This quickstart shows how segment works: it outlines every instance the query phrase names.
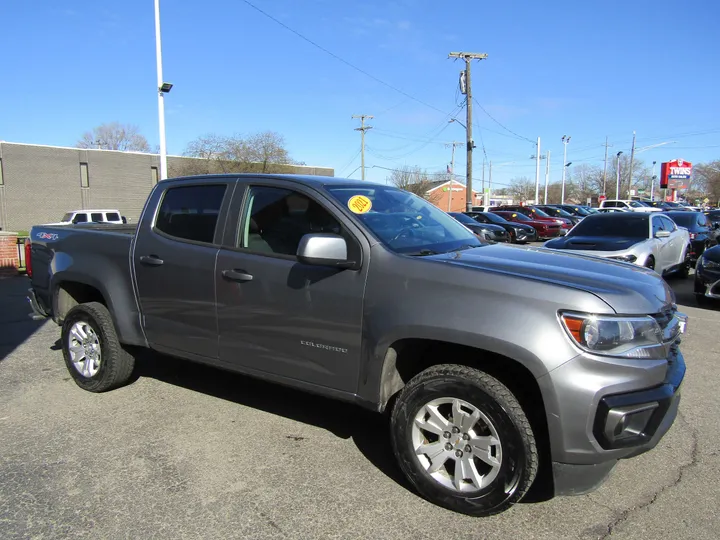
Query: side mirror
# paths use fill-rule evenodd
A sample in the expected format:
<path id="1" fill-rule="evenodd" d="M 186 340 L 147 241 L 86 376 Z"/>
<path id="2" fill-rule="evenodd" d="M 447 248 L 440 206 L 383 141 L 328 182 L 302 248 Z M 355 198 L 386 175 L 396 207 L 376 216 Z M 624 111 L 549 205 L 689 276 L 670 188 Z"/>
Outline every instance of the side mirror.
<path id="1" fill-rule="evenodd" d="M 657 232 L 655 235 L 656 238 L 666 238 L 670 236 L 670 231 L 662 230 L 658 231 Z"/>
<path id="2" fill-rule="evenodd" d="M 343 268 L 350 268 L 354 267 L 356 263 L 352 261 L 348 261 L 347 242 L 342 236 L 329 233 L 314 233 L 305 235 L 301 238 L 296 254 L 299 262 L 303 264 L 319 266 L 329 266 Z"/>
<path id="3" fill-rule="evenodd" d="M 121 216 L 121 219 L 123 224 L 127 224 L 128 222 L 127 218 L 125 216 Z"/>

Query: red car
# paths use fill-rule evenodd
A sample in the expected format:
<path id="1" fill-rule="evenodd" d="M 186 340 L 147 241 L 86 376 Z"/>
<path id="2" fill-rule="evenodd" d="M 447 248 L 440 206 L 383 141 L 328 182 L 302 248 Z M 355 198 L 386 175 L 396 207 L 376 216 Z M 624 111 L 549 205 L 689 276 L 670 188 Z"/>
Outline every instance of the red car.
<path id="1" fill-rule="evenodd" d="M 572 221 L 566 218 L 551 216 L 539 208 L 532 206 L 507 205 L 509 206 L 494 207 L 490 211 L 508 211 L 520 213 L 536 221 L 550 222 L 559 223 L 561 226 L 561 234 L 566 234 L 573 226 Z"/>
<path id="2" fill-rule="evenodd" d="M 534 220 L 521 213 L 510 211 L 490 210 L 499 215 L 508 221 L 520 223 L 534 227 L 538 234 L 538 239 L 548 239 L 557 237 L 562 235 L 562 229 L 560 223 L 555 223 L 545 220 Z"/>

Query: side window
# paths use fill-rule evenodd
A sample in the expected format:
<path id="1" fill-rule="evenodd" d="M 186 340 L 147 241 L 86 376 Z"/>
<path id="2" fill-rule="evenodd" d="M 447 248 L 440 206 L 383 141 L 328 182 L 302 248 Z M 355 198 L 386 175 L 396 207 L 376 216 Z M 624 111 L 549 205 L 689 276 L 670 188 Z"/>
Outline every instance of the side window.
<path id="1" fill-rule="evenodd" d="M 603 207 L 606 208 L 613 208 L 617 206 L 617 203 L 613 201 L 603 201 Z"/>
<path id="2" fill-rule="evenodd" d="M 670 219 L 664 216 L 660 216 L 660 219 L 663 221 L 664 229 L 671 232 L 677 229 L 677 227 L 675 223 Z"/>
<path id="3" fill-rule="evenodd" d="M 77 213 L 71 222 L 76 223 L 84 223 L 88 221 L 86 213 Z"/>
<path id="4" fill-rule="evenodd" d="M 104 221 L 102 213 L 91 213 L 91 221 L 94 222 L 102 222 Z"/>
<path id="5" fill-rule="evenodd" d="M 206 243 L 213 243 L 220 210 L 226 189 L 226 185 L 199 185 L 170 188 L 165 193 L 157 216 L 155 228 L 167 235 L 180 239 Z"/>
<path id="6" fill-rule="evenodd" d="M 114 212 L 110 212 L 112 213 L 107 213 L 106 216 L 108 221 L 120 221 L 121 219 L 119 214 Z"/>
<path id="7" fill-rule="evenodd" d="M 654 238 L 658 231 L 665 230 L 662 221 L 659 217 L 654 217 L 652 220 L 652 233 Z"/>
<path id="8" fill-rule="evenodd" d="M 701 214 L 699 214 L 697 220 L 697 225 L 701 227 L 705 227 L 709 225 L 705 216 Z"/>
<path id="9" fill-rule="evenodd" d="M 327 233 L 342 234 L 341 226 L 333 216 L 319 204 L 303 194 L 290 190 L 281 188 L 257 186 L 250 188 L 248 195 L 244 214 L 245 218 L 240 224 L 236 245 L 254 252 L 269 253 L 278 255 L 295 256 L 301 239 L 307 233 Z"/>

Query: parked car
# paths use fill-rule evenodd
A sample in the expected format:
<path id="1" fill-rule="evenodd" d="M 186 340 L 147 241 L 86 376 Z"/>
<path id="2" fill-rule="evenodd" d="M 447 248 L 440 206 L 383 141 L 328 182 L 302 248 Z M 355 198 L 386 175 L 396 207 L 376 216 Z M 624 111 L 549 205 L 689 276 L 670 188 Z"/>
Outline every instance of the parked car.
<path id="1" fill-rule="evenodd" d="M 614 207 L 611 207 L 607 208 L 599 208 L 596 213 L 600 214 L 613 213 L 626 213 L 633 212 L 629 209 L 625 208 Z"/>
<path id="2" fill-rule="evenodd" d="M 531 226 L 515 222 L 509 222 L 499 215 L 491 212 L 473 212 L 465 212 L 465 214 L 480 223 L 499 225 L 507 231 L 510 237 L 510 242 L 521 244 L 538 240 L 537 231 Z"/>
<path id="3" fill-rule="evenodd" d="M 622 208 L 634 212 L 660 212 L 663 210 L 642 204 L 638 201 L 632 200 L 603 200 L 600 205 L 600 209 L 611 208 Z"/>
<path id="4" fill-rule="evenodd" d="M 431 502 L 470 515 L 482 516 L 500 513 L 524 498 L 541 470 L 551 475 L 554 495 L 586 494 L 602 482 L 620 459 L 633 457 L 655 447 L 675 421 L 686 366 L 678 343 L 688 318 L 677 311 L 672 290 L 657 274 L 630 266 L 522 246 L 482 243 L 468 229 L 421 197 L 383 184 L 317 176 L 233 174 L 168 179 L 153 186 L 136 229 L 124 225 L 34 226 L 28 246 L 29 300 L 36 318 L 51 317 L 61 328 L 60 341 L 67 370 L 77 385 L 88 392 L 103 392 L 131 382 L 136 352 L 149 349 L 360 405 L 387 415 L 393 452 L 410 485 Z M 248 435 L 247 445 L 273 443 Z M 308 459 L 316 461 L 315 449 L 307 447 Z M 80 439 L 73 451 L 84 451 Z"/>
<path id="5" fill-rule="evenodd" d="M 578 216 L 571 214 L 563 209 L 552 206 L 546 205 L 538 205 L 533 208 L 539 209 L 544 212 L 551 217 L 557 218 L 561 218 L 570 221 L 571 226 L 577 224 L 582 218 Z"/>
<path id="6" fill-rule="evenodd" d="M 589 216 L 576 226 L 569 235 L 545 243 L 545 247 L 560 250 L 566 250 L 630 263 L 652 269 L 664 276 L 675 272 L 687 277 L 689 271 L 691 250 L 689 233 L 686 229 L 680 228 L 666 215 L 658 213 L 630 212 L 624 213 Z"/>
<path id="7" fill-rule="evenodd" d="M 492 213 L 496 214 L 508 221 L 530 226 L 536 230 L 538 240 L 548 239 L 557 237 L 562 235 L 562 229 L 560 224 L 547 221 L 534 220 L 521 213 L 509 211 L 492 210 Z"/>
<path id="8" fill-rule="evenodd" d="M 694 287 L 695 295 L 699 305 L 703 305 L 708 304 L 713 301 L 720 304 L 720 246 L 715 246 L 706 250 L 698 259 L 695 270 Z"/>
<path id="9" fill-rule="evenodd" d="M 47 224 L 50 225 L 60 225 L 90 223 L 121 224 L 127 223 L 127 218 L 121 215 L 117 209 L 88 209 L 84 210 L 77 210 L 68 212 L 63 216 L 59 222 Z"/>
<path id="10" fill-rule="evenodd" d="M 553 204 L 548 206 L 561 209 L 568 213 L 581 219 L 593 213 L 595 213 L 595 209 L 579 205 L 557 204 Z"/>
<path id="11" fill-rule="evenodd" d="M 449 212 L 449 214 L 459 222 L 464 225 L 479 237 L 485 240 L 493 242 L 510 242 L 510 235 L 504 228 L 498 225 L 480 223 L 463 213 L 457 212 Z"/>
<path id="12" fill-rule="evenodd" d="M 556 223 L 561 225 L 561 235 L 565 234 L 572 228 L 573 224 L 571 220 L 561 217 L 554 217 L 549 215 L 542 210 L 535 206 L 507 205 L 493 208 L 492 207 L 491 212 L 496 210 L 517 212 L 525 215 L 533 220 Z"/>
<path id="13" fill-rule="evenodd" d="M 692 264 L 695 264 L 699 256 L 708 248 L 717 244 L 720 230 L 712 225 L 704 214 L 700 212 L 671 211 L 664 214 L 672 219 L 678 226 L 688 230 L 692 249 L 690 255 Z"/>

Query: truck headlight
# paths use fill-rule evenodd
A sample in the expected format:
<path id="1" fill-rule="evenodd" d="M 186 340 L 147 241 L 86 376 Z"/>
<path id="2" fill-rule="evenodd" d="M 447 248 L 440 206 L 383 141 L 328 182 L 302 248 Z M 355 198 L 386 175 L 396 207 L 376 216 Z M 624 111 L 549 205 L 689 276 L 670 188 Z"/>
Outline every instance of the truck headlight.
<path id="1" fill-rule="evenodd" d="M 662 331 L 656 320 L 651 316 L 622 317 L 576 313 L 562 313 L 560 318 L 564 327 L 575 343 L 581 348 L 593 354 L 599 355 L 640 359 L 648 359 L 665 358 L 666 352 L 662 340 Z"/>

